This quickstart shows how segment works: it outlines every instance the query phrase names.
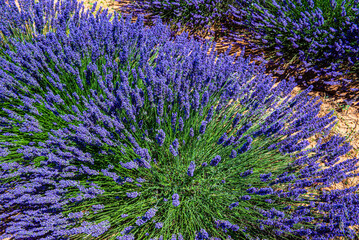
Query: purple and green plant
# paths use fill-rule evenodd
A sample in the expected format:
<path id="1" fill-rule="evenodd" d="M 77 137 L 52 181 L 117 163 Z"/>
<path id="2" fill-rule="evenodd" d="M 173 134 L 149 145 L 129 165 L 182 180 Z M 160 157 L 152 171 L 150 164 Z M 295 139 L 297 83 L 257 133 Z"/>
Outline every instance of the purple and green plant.
<path id="1" fill-rule="evenodd" d="M 349 83 L 358 82 L 356 74 L 359 70 L 359 9 L 358 0 L 304 0 L 276 1 L 252 0 L 248 1 L 180 0 L 165 1 L 141 0 L 133 0 L 125 9 L 136 10 L 145 13 L 149 13 L 153 16 L 158 16 L 171 23 L 173 28 L 185 26 L 191 34 L 214 34 L 213 28 L 221 31 L 227 43 L 246 41 L 252 50 L 264 50 L 269 53 L 264 61 L 274 61 L 280 64 L 289 64 L 289 68 L 297 72 L 312 73 L 315 77 L 308 80 L 299 75 L 298 81 L 306 86 L 315 83 L 320 88 L 330 85 L 340 85 L 345 89 Z M 352 103 L 359 99 L 352 99 Z"/>
<path id="2" fill-rule="evenodd" d="M 270 50 L 274 53 L 265 60 L 278 60 L 282 63 L 289 63 L 291 68 L 299 72 L 301 71 L 314 73 L 315 77 L 304 84 L 310 84 L 316 82 L 327 85 L 341 85 L 344 87 L 351 82 L 358 82 L 358 79 L 348 79 L 344 78 L 345 74 L 352 74 L 359 71 L 359 9 L 358 0 L 301 0 L 275 1 L 253 0 L 248 8 L 241 11 L 247 11 L 246 17 L 243 19 L 244 14 L 232 11 L 234 18 L 229 39 L 234 40 L 248 40 L 235 34 L 235 32 L 241 31 L 242 27 L 250 31 L 252 42 L 248 45 L 254 49 Z M 242 2 L 237 0 L 238 5 Z"/>
<path id="3" fill-rule="evenodd" d="M 96 6 L 90 11 L 86 11 L 73 0 L 66 0 L 53 18 L 55 22 L 64 22 L 66 26 L 50 25 L 52 30 L 35 36 L 29 41 L 11 36 L 3 37 L 4 46 L 0 56 L 0 216 L 0 236 L 18 239 L 187 239 L 300 239 L 304 237 L 315 239 L 329 239 L 337 236 L 356 237 L 352 226 L 358 225 L 359 213 L 358 185 L 340 190 L 328 190 L 332 185 L 357 176 L 357 159 L 338 159 L 352 148 L 343 136 L 326 137 L 336 122 L 332 112 L 323 117 L 318 116 L 321 103 L 307 95 L 311 87 L 292 98 L 289 94 L 295 85 L 292 79 L 276 84 L 274 79 L 266 74 L 263 65 L 259 67 L 241 55 L 237 60 L 227 52 L 217 56 L 210 40 L 202 44 L 183 33 L 172 40 L 170 28 L 159 20 L 153 27 L 145 29 L 142 15 L 132 24 L 130 15 L 125 18 L 101 13 L 92 14 Z M 29 3 L 36 9 L 29 12 L 40 19 L 48 0 Z M 309 139 L 320 136 L 319 141 L 310 144 Z"/>
<path id="4" fill-rule="evenodd" d="M 214 34 L 214 31 L 210 28 L 221 29 L 223 24 L 229 21 L 228 17 L 231 15 L 232 11 L 231 5 L 235 5 L 235 0 L 173 0 L 169 1 L 159 0 L 132 0 L 129 4 L 122 7 L 122 9 L 128 11 L 128 10 L 140 12 L 144 14 L 149 14 L 152 16 L 159 16 L 164 21 L 171 23 L 171 27 L 178 30 L 184 27 L 193 35 L 199 36 L 204 36 L 210 34 Z M 241 5 L 242 6 L 247 5 L 245 0 Z M 115 0 L 119 2 L 119 0 Z"/>

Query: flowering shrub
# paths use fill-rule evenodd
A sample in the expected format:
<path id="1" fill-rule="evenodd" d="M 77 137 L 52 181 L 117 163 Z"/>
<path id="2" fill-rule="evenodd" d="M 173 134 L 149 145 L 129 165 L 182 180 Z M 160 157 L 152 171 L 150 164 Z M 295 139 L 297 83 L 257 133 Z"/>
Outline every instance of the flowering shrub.
<path id="1" fill-rule="evenodd" d="M 129 15 L 125 20 L 116 14 L 112 21 L 106 11 L 95 16 L 74 1 L 62 2 L 53 21 L 66 22 L 66 27 L 55 28 L 50 24 L 52 31 L 34 36 L 31 42 L 9 37 L 3 40 L 5 50 L 0 57 L 0 170 L 0 209 L 2 238 L 13 236 L 17 239 L 70 239 L 82 239 L 91 236 L 97 239 L 236 239 L 250 238 L 282 239 L 306 237 L 316 239 L 344 236 L 355 237 L 351 226 L 358 224 L 359 203 L 356 186 L 347 189 L 330 191 L 325 188 L 354 176 L 358 159 L 350 159 L 339 162 L 339 157 L 352 149 L 339 135 L 309 146 L 308 139 L 317 134 L 325 137 L 336 122 L 331 113 L 319 118 L 320 103 L 306 95 L 311 88 L 292 98 L 288 95 L 294 86 L 293 81 L 284 81 L 276 85 L 271 76 L 264 75 L 264 70 L 241 56 L 236 60 L 227 53 L 216 57 L 209 41 L 203 45 L 183 34 L 171 41 L 169 28 L 159 21 L 150 29 L 144 29 L 142 16 L 133 24 Z M 44 10 L 47 1 L 41 0 L 30 4 Z M 42 11 L 33 10 L 29 13 L 41 17 Z"/>
<path id="2" fill-rule="evenodd" d="M 191 34 L 199 35 L 206 34 L 214 34 L 213 30 L 211 30 L 211 27 L 221 28 L 224 23 L 228 22 L 228 16 L 231 14 L 233 6 L 230 5 L 236 2 L 233 0 L 174 0 L 169 1 L 159 0 L 134 0 L 128 5 L 121 8 L 125 10 L 135 10 L 143 13 L 147 12 L 154 16 L 160 16 L 163 20 L 170 21 L 175 26 L 185 26 Z M 246 0 L 239 6 L 245 6 Z"/>
<path id="3" fill-rule="evenodd" d="M 359 55 L 359 31 L 358 27 L 359 21 L 359 0 L 342 1 L 330 0 L 308 0 L 270 1 L 254 0 L 246 10 L 241 9 L 239 13 L 232 11 L 234 18 L 231 31 L 235 32 L 229 37 L 233 40 L 240 40 L 235 33 L 237 29 L 245 27 L 252 33 L 257 40 L 250 45 L 255 49 L 270 49 L 275 51 L 272 59 L 282 60 L 287 63 L 291 62 L 291 68 L 293 68 L 299 63 L 301 64 L 297 71 L 312 72 L 317 76 L 310 83 L 318 81 L 325 84 L 346 86 L 350 81 L 359 81 L 356 79 L 344 79 L 339 80 L 338 76 L 348 73 L 354 73 L 358 71 Z M 243 11 L 247 11 L 246 18 L 247 19 L 243 20 Z M 323 75 L 331 77 L 323 82 Z M 243 2 L 236 0 L 239 3 Z"/>
<path id="4" fill-rule="evenodd" d="M 340 76 L 358 72 L 358 51 L 358 32 L 359 16 L 358 0 L 345 1 L 327 0 L 264 1 L 260 0 L 240 1 L 211 1 L 181 0 L 165 1 L 133 0 L 133 3 L 124 9 L 147 11 L 154 15 L 177 24 L 185 24 L 192 34 L 214 34 L 210 27 L 220 28 L 228 42 L 241 41 L 248 42 L 250 47 L 254 50 L 270 50 L 271 54 L 266 60 L 278 60 L 282 63 L 289 63 L 289 67 L 297 72 L 312 72 L 315 77 L 308 82 L 302 82 L 306 85 L 317 82 L 316 86 L 322 88 L 321 84 L 346 86 L 357 79 L 347 79 Z M 298 79 L 304 79 L 301 74 Z M 243 32 L 243 28 L 250 32 Z M 323 78 L 325 76 L 330 78 Z"/>

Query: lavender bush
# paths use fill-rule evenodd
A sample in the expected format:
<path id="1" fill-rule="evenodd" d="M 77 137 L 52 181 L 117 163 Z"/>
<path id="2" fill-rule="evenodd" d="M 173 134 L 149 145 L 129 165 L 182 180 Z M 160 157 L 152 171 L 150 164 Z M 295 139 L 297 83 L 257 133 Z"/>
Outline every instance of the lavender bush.
<path id="1" fill-rule="evenodd" d="M 53 28 L 45 34 L 37 34 L 30 42 L 9 36 L 3 38 L 4 50 L 0 58 L 0 180 L 0 233 L 2 238 L 13 236 L 17 239 L 237 239 L 279 239 L 298 238 L 327 239 L 337 236 L 356 237 L 351 227 L 358 224 L 359 199 L 357 194 L 358 186 L 339 190 L 328 190 L 331 185 L 356 176 L 358 158 L 339 161 L 339 157 L 352 149 L 343 137 L 337 136 L 323 140 L 336 122 L 331 113 L 319 118 L 320 103 L 308 96 L 309 89 L 292 98 L 289 94 L 294 86 L 293 79 L 276 84 L 271 76 L 265 75 L 263 66 L 257 67 L 247 59 L 225 55 L 216 56 L 210 41 L 202 45 L 184 33 L 173 40 L 169 28 L 159 20 L 151 29 L 144 29 L 142 15 L 132 24 L 130 15 L 124 19 L 116 14 L 113 20 L 107 12 L 92 14 L 74 1 L 62 1 L 54 20 L 66 23 L 66 27 Z M 49 2 L 41 0 L 30 4 L 41 9 Z M 308 140 L 315 135 L 323 137 L 311 146 Z M 42 11 L 34 11 L 30 13 L 40 17 Z"/>
<path id="2" fill-rule="evenodd" d="M 177 30 L 185 26 L 191 34 L 200 35 L 214 34 L 214 31 L 210 28 L 221 28 L 224 23 L 228 22 L 228 16 L 232 14 L 232 9 L 236 9 L 231 5 L 236 3 L 234 0 L 173 0 L 169 1 L 159 0 L 133 0 L 130 4 L 122 7 L 123 10 L 127 10 L 136 11 L 144 13 L 150 13 L 151 16 L 159 16 L 166 21 L 171 22 L 172 26 Z M 239 6 L 247 6 L 247 1 L 243 1 Z"/>
<path id="3" fill-rule="evenodd" d="M 345 90 L 349 83 L 357 81 L 355 73 L 359 71 L 358 64 L 359 60 L 358 35 L 359 13 L 358 0 L 345 1 L 325 0 L 265 1 L 261 0 L 239 1 L 208 1 L 186 0 L 160 1 L 148 0 L 133 0 L 130 5 L 123 8 L 127 9 L 148 12 L 153 16 L 158 16 L 172 23 L 172 27 L 177 29 L 176 24 L 180 27 L 182 23 L 193 35 L 214 34 L 212 27 L 221 30 L 222 34 L 228 42 L 246 41 L 253 50 L 265 50 L 271 53 L 265 61 L 277 61 L 281 64 L 289 64 L 289 69 L 299 72 L 309 72 L 316 76 L 307 81 L 303 81 L 303 75 L 299 75 L 299 81 L 305 85 L 316 83 L 316 87 L 322 88 L 329 85 L 341 85 Z M 350 76 L 350 79 L 344 78 Z"/>
<path id="4" fill-rule="evenodd" d="M 359 0 L 342 1 L 330 0 L 308 0 L 270 1 L 254 0 L 246 10 L 247 12 L 245 20 L 243 17 L 243 9 L 239 12 L 231 11 L 234 17 L 230 37 L 231 40 L 240 40 L 234 32 L 243 27 L 249 30 L 256 40 L 249 45 L 255 49 L 262 49 L 273 50 L 274 54 L 268 60 L 279 60 L 283 63 L 290 63 L 290 68 L 294 68 L 299 64 L 300 65 L 296 71 L 312 72 L 317 76 L 309 82 L 304 82 L 304 84 L 308 84 L 316 82 L 329 85 L 340 85 L 345 86 L 351 82 L 358 82 L 358 79 L 339 79 L 343 74 L 359 72 L 359 33 L 358 29 L 359 19 Z M 329 76 L 329 78 L 323 78 L 324 75 Z M 239 3 L 243 2 L 236 0 Z"/>

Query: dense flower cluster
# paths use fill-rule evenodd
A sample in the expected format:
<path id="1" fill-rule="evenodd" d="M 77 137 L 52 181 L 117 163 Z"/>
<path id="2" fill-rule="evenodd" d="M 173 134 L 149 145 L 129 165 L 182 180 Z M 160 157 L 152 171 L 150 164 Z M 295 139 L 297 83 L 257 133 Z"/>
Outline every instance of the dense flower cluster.
<path id="1" fill-rule="evenodd" d="M 340 236 L 355 237 L 351 226 L 359 224 L 359 205 L 358 186 L 340 190 L 326 190 L 333 184 L 355 176 L 357 159 L 338 160 L 352 148 L 343 137 L 335 136 L 326 141 L 321 139 L 312 147 L 307 140 L 315 135 L 326 136 L 336 122 L 331 113 L 319 118 L 320 103 L 307 95 L 311 88 L 292 98 L 289 94 L 294 86 L 293 79 L 276 84 L 272 77 L 264 74 L 265 69 L 240 56 L 237 60 L 227 53 L 217 56 L 210 42 L 201 43 L 192 39 L 185 33 L 171 41 L 171 30 L 159 20 L 150 29 L 145 29 L 141 15 L 135 23 L 131 23 L 131 16 L 124 18 L 101 12 L 86 11 L 74 0 L 59 1 L 54 9 L 52 1 L 42 0 L 37 1 L 19 0 L 24 11 L 18 11 L 13 0 L 0 0 L 0 4 L 6 11 L 0 13 L 0 18 L 3 22 L 11 16 L 15 23 L 2 25 L 0 63 L 0 220 L 1 238 L 13 237 L 21 239 L 83 239 L 91 236 L 97 239 L 239 239 L 305 237 L 318 239 Z M 40 24 L 45 18 L 52 21 Z M 31 40 L 17 36 L 31 36 Z M 15 33 L 14 27 L 21 29 Z"/>
<path id="2" fill-rule="evenodd" d="M 235 0 L 172 0 L 168 1 L 160 0 L 134 0 L 129 4 L 124 6 L 120 9 L 127 11 L 135 11 L 152 16 L 161 16 L 164 20 L 169 21 L 175 26 L 181 27 L 185 26 L 192 34 L 212 34 L 215 32 L 211 29 L 212 27 L 221 28 L 223 23 L 228 21 L 228 17 L 232 12 L 231 6 L 235 4 Z M 245 0 L 241 5 L 248 5 Z"/>
<path id="3" fill-rule="evenodd" d="M 316 76 L 309 82 L 302 82 L 305 84 L 316 82 L 332 85 L 340 85 L 344 86 L 353 81 L 357 82 L 359 79 L 347 79 L 340 76 L 349 73 L 356 73 L 359 69 L 359 0 L 344 1 L 328 0 L 291 0 L 287 1 L 277 0 L 268 1 L 254 0 L 251 3 L 251 7 L 247 8 L 246 19 L 243 18 L 243 10 L 240 11 L 233 9 L 232 13 L 234 17 L 230 36 L 229 40 L 244 40 L 243 37 L 238 37 L 237 30 L 244 27 L 250 31 L 254 37 L 250 45 L 254 49 L 273 49 L 275 54 L 271 60 L 278 59 L 283 63 L 287 63 L 291 62 L 290 67 L 294 69 L 298 72 L 312 72 Z M 331 77 L 323 80 L 323 75 Z M 239 5 L 243 1 L 236 0 Z"/>
<path id="4" fill-rule="evenodd" d="M 262 0 L 233 1 L 199 0 L 173 0 L 169 1 L 159 0 L 133 0 L 131 4 L 125 8 L 149 13 L 153 16 L 158 16 L 173 23 L 182 24 L 187 27 L 191 33 L 214 33 L 212 27 L 219 29 L 224 33 L 224 39 L 227 43 L 246 42 L 249 47 L 254 50 L 269 50 L 271 54 L 264 61 L 277 61 L 280 65 L 289 64 L 290 71 L 302 72 L 298 80 L 305 85 L 316 83 L 317 88 L 332 85 L 341 85 L 344 89 L 349 83 L 358 81 L 353 74 L 359 71 L 359 28 L 359 0 L 344 1 L 330 0 L 291 0 L 287 1 L 279 0 L 266 1 Z M 303 74 L 309 72 L 315 76 L 309 81 L 304 81 Z M 352 87 L 351 91 L 359 91 L 358 89 Z M 359 98 L 350 100 L 355 103 Z M 257 59 L 264 60 L 259 55 Z M 279 68 L 278 73 L 284 72 Z"/>

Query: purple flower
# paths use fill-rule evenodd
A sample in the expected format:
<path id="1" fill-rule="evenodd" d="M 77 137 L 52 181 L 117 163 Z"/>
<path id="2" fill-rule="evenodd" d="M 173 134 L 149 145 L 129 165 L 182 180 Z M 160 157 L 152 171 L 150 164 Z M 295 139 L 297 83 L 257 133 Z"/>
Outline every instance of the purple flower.
<path id="1" fill-rule="evenodd" d="M 137 182 L 142 183 L 146 181 L 146 180 L 140 177 L 136 179 Z"/>
<path id="2" fill-rule="evenodd" d="M 202 240 L 209 239 L 209 235 L 205 229 L 201 229 L 198 233 L 197 231 L 197 234 L 195 238 L 195 240 Z"/>
<path id="3" fill-rule="evenodd" d="M 135 240 L 135 237 L 131 234 L 129 235 L 119 236 L 115 238 L 118 240 Z"/>
<path id="4" fill-rule="evenodd" d="M 136 220 L 136 225 L 141 226 L 147 222 L 154 217 L 157 211 L 155 208 L 152 208 L 148 210 L 142 218 L 140 216 L 140 218 Z"/>
<path id="5" fill-rule="evenodd" d="M 232 231 L 238 231 L 239 230 L 239 226 L 237 225 L 232 225 L 231 228 Z"/>
<path id="6" fill-rule="evenodd" d="M 251 196 L 247 195 L 242 196 L 240 199 L 246 201 L 247 201 L 251 199 Z M 248 192 L 248 191 L 247 190 L 247 192 Z M 251 191 L 250 190 L 250 192 L 251 192 Z"/>
<path id="7" fill-rule="evenodd" d="M 207 121 L 202 121 L 199 132 L 200 134 L 204 134 L 206 129 Z"/>
<path id="8" fill-rule="evenodd" d="M 253 172 L 253 171 L 251 168 L 250 170 L 246 170 L 246 171 L 241 173 L 240 176 L 243 177 L 243 178 L 248 176 L 252 174 Z"/>
<path id="9" fill-rule="evenodd" d="M 178 153 L 176 149 L 171 145 L 170 144 L 169 150 L 171 154 L 175 157 L 179 154 Z"/>
<path id="10" fill-rule="evenodd" d="M 254 187 L 252 187 L 246 190 L 248 194 L 249 193 L 255 193 L 257 189 Z"/>
<path id="11" fill-rule="evenodd" d="M 156 138 L 157 142 L 159 145 L 160 146 L 162 146 L 165 140 L 166 135 L 164 131 L 161 129 L 159 131 L 158 129 L 158 134 L 156 134 Z"/>
<path id="12" fill-rule="evenodd" d="M 131 231 L 132 230 L 135 228 L 132 226 L 127 226 L 129 227 L 125 227 L 123 231 L 121 231 L 121 234 L 129 234 Z"/>
<path id="13" fill-rule="evenodd" d="M 173 113 L 172 112 L 171 125 L 174 130 L 176 126 L 177 115 L 177 112 Z"/>
<path id="14" fill-rule="evenodd" d="M 211 160 L 210 165 L 213 166 L 217 166 L 218 164 L 221 160 L 221 156 L 219 155 L 216 156 Z"/>
<path id="15" fill-rule="evenodd" d="M 172 197 L 172 203 L 174 207 L 175 207 L 179 206 L 180 202 L 179 199 L 179 195 L 177 194 L 173 194 Z"/>
<path id="16" fill-rule="evenodd" d="M 229 209 L 232 210 L 233 208 L 238 206 L 239 204 L 239 202 L 235 202 L 235 203 L 230 204 Z"/>
<path id="17" fill-rule="evenodd" d="M 194 136 L 194 132 L 193 128 L 190 128 L 190 134 L 189 132 L 190 137 L 193 137 Z"/>
<path id="18" fill-rule="evenodd" d="M 231 155 L 228 157 L 232 158 L 236 158 L 237 154 L 237 151 L 233 149 L 231 152 Z"/>
<path id="19" fill-rule="evenodd" d="M 256 190 L 256 194 L 261 195 L 266 195 L 271 194 L 273 193 L 273 189 L 271 188 L 263 188 L 259 189 L 257 192 Z"/>
<path id="20" fill-rule="evenodd" d="M 179 119 L 179 131 L 183 132 L 181 131 L 183 131 L 184 123 L 183 119 L 181 116 Z"/>
<path id="21" fill-rule="evenodd" d="M 208 91 L 205 91 L 202 96 L 202 101 L 201 102 L 202 106 L 206 106 L 208 103 L 209 99 L 209 95 Z"/>
<path id="22" fill-rule="evenodd" d="M 127 194 L 126 192 L 127 197 L 131 198 L 135 198 L 140 194 L 137 192 L 128 192 Z"/>
<path id="23" fill-rule="evenodd" d="M 240 116 L 241 115 L 237 114 L 233 121 L 232 126 L 234 129 L 236 127 L 240 120 Z"/>
<path id="24" fill-rule="evenodd" d="M 133 183 L 135 181 L 133 179 L 129 177 L 125 177 L 124 181 L 125 179 L 125 182 Z"/>
<path id="25" fill-rule="evenodd" d="M 262 174 L 261 173 L 260 178 L 262 182 L 267 182 L 270 178 L 272 175 L 272 173 L 267 173 L 269 174 Z"/>
<path id="26" fill-rule="evenodd" d="M 163 227 L 163 223 L 162 222 L 158 222 L 155 224 L 155 228 L 160 229 Z"/>
<path id="27" fill-rule="evenodd" d="M 187 172 L 188 176 L 193 177 L 194 169 L 195 171 L 195 166 L 196 166 L 194 161 L 191 161 L 190 166 L 189 164 L 188 171 Z"/>
<path id="28" fill-rule="evenodd" d="M 173 148 L 177 150 L 179 146 L 179 142 L 177 138 L 172 142 L 172 146 L 175 147 Z"/>
<path id="29" fill-rule="evenodd" d="M 96 205 L 92 205 L 92 210 L 93 208 L 94 212 L 98 212 L 100 210 L 104 209 L 105 206 L 103 204 L 100 204 Z"/>
<path id="30" fill-rule="evenodd" d="M 9 148 L 0 148 L 0 157 L 5 157 L 11 152 L 7 149 Z"/>
<path id="31" fill-rule="evenodd" d="M 233 225 L 233 224 L 228 221 L 222 220 L 217 220 L 215 222 L 216 224 L 216 228 L 222 228 L 223 231 L 226 232 L 229 230 L 227 229 L 231 229 Z"/>
<path id="32" fill-rule="evenodd" d="M 226 140 L 227 142 L 228 136 L 227 138 L 227 133 L 224 133 L 218 141 L 217 144 L 221 144 L 225 142 Z"/>
<path id="33" fill-rule="evenodd" d="M 247 137 L 247 142 L 244 144 L 243 145 L 238 151 L 239 154 L 241 154 L 251 149 L 251 144 L 253 140 L 251 137 Z"/>

